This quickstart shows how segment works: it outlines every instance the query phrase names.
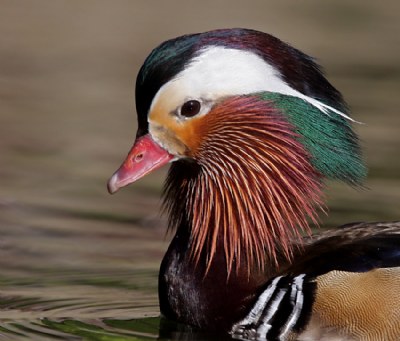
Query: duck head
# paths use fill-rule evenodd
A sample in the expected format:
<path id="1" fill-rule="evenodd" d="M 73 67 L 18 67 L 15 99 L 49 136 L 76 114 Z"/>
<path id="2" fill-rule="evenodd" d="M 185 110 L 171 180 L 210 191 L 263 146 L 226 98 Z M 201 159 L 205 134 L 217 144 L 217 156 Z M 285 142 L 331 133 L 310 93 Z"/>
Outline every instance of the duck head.
<path id="1" fill-rule="evenodd" d="M 290 259 L 292 252 L 292 240 L 309 229 L 309 222 L 317 222 L 317 209 L 323 207 L 321 192 L 323 177 L 339 179 L 351 184 L 361 184 L 366 172 L 361 158 L 357 137 L 351 127 L 352 120 L 341 95 L 324 77 L 319 68 L 311 58 L 268 34 L 247 29 L 228 29 L 184 36 L 165 42 L 151 52 L 140 70 L 136 84 L 136 101 L 138 117 L 137 138 L 125 161 L 107 183 L 110 194 L 168 163 L 172 163 L 165 188 L 165 201 L 169 214 L 170 227 L 186 228 L 191 234 L 189 249 L 194 260 L 198 261 L 203 255 L 210 265 L 218 247 L 223 248 L 228 272 L 235 266 L 262 267 L 271 259 L 275 260 L 282 255 Z"/>

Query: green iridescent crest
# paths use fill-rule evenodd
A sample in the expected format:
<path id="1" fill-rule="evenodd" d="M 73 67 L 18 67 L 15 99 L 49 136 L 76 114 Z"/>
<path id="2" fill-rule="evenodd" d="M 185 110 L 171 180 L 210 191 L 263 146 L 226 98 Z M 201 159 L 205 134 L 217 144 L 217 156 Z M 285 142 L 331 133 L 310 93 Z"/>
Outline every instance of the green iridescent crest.
<path id="1" fill-rule="evenodd" d="M 353 185 L 360 185 L 366 177 L 367 170 L 362 158 L 358 138 L 352 128 L 350 121 L 343 117 L 333 112 L 324 113 L 314 106 L 307 102 L 299 98 L 291 96 L 274 93 L 265 92 L 258 95 L 264 100 L 273 102 L 273 106 L 277 108 L 286 115 L 288 120 L 293 124 L 299 136 L 300 141 L 310 153 L 314 167 L 322 174 L 328 178 L 340 180 Z"/>

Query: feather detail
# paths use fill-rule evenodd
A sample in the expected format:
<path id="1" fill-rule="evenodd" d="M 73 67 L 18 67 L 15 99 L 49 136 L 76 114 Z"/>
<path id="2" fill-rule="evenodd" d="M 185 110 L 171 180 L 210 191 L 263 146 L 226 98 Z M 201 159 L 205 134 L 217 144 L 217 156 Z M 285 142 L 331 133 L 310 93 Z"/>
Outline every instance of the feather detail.
<path id="1" fill-rule="evenodd" d="M 274 106 L 272 101 L 266 101 L 256 96 L 240 96 L 227 99 L 216 106 L 198 123 L 193 134 L 202 138 L 196 149 L 192 151 L 192 158 L 196 161 L 182 160 L 174 163 L 170 170 L 165 189 L 165 206 L 170 214 L 170 227 L 185 228 L 189 229 L 192 237 L 189 245 L 191 256 L 196 264 L 202 257 L 206 257 L 208 270 L 219 246 L 223 247 L 228 275 L 245 265 L 249 273 L 254 269 L 263 269 L 272 263 L 277 266 L 281 257 L 289 259 L 293 256 L 293 239 L 300 239 L 302 231 L 309 232 L 309 221 L 317 223 L 316 209 L 322 207 L 321 182 L 322 176 L 311 163 L 311 156 L 301 143 L 293 125 L 289 122 L 283 113 Z"/>
<path id="2" fill-rule="evenodd" d="M 268 101 L 273 101 L 275 106 L 286 115 L 287 119 L 296 127 L 296 133 L 300 136 L 299 140 L 312 156 L 312 163 L 317 170 L 327 178 L 341 180 L 351 185 L 357 186 L 361 185 L 366 177 L 367 171 L 363 161 L 357 135 L 355 134 L 349 121 L 343 117 L 334 113 L 331 115 L 322 114 L 317 108 L 295 97 L 272 93 L 265 92 L 260 94 L 261 98 Z"/>

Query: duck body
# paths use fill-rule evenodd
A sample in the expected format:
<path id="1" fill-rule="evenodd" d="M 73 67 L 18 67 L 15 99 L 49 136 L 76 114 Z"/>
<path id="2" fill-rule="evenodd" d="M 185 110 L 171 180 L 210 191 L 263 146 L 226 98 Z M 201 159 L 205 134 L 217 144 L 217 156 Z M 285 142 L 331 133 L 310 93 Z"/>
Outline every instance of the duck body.
<path id="1" fill-rule="evenodd" d="M 163 43 L 148 56 L 139 73 L 136 85 L 136 102 L 138 114 L 138 129 L 136 141 L 123 164 L 110 180 L 108 186 L 111 193 L 167 163 L 171 165 L 164 192 L 165 207 L 169 215 L 169 227 L 177 231 L 161 264 L 159 280 L 160 311 L 168 318 L 202 329 L 228 333 L 237 338 L 256 340 L 400 340 L 400 223 L 367 223 L 353 224 L 314 236 L 310 234 L 309 223 L 318 221 L 317 211 L 323 209 L 322 191 L 324 178 L 338 179 L 354 186 L 361 184 L 366 173 L 356 135 L 351 128 L 352 120 L 341 95 L 325 78 L 311 58 L 268 34 L 246 29 L 231 29 L 184 36 Z"/>

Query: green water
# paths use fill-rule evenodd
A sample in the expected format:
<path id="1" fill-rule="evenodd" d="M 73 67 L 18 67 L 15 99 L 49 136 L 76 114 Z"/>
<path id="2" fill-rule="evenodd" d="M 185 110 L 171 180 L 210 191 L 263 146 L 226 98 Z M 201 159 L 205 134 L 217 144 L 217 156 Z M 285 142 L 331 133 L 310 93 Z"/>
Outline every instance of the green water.
<path id="1" fill-rule="evenodd" d="M 327 183 L 328 216 L 321 215 L 322 227 L 331 227 L 353 221 L 395 220 L 400 218 L 400 117 L 399 112 L 400 54 L 398 2 L 317 1 L 268 3 L 262 0 L 253 2 L 205 1 L 194 3 L 175 0 L 154 5 L 140 2 L 70 2 L 41 0 L 33 2 L 2 2 L 0 15 L 0 241 L 0 339 L 67 340 L 221 340 L 221 336 L 199 333 L 159 318 L 157 287 L 158 268 L 171 236 L 166 233 L 166 218 L 159 214 L 161 187 L 165 169 L 112 196 L 106 192 L 106 181 L 126 155 L 135 134 L 134 77 L 146 55 L 162 40 L 186 33 L 221 27 L 243 26 L 270 32 L 317 57 L 324 66 L 330 79 L 344 94 L 352 109 L 353 118 L 364 123 L 355 126 L 361 138 L 370 172 L 364 189 L 353 189 L 337 183 Z"/>

